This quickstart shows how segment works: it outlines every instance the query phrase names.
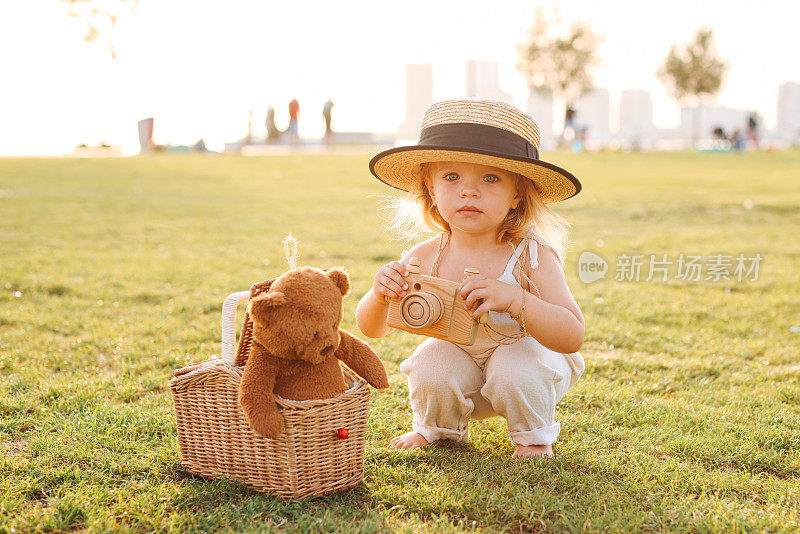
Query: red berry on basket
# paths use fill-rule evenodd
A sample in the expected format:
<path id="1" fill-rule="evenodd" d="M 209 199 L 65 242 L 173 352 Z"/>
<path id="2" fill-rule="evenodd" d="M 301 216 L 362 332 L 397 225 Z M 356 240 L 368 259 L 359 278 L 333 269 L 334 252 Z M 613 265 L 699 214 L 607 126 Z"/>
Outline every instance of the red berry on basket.
<path id="1" fill-rule="evenodd" d="M 337 437 L 340 439 L 344 439 L 348 438 L 349 434 L 349 432 L 347 428 L 339 428 L 337 432 Z"/>

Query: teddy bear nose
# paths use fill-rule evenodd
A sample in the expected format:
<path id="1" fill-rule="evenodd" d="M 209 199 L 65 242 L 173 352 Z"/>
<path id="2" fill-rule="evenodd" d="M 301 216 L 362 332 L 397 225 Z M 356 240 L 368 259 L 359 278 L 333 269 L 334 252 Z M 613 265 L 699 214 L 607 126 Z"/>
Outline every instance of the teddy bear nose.
<path id="1" fill-rule="evenodd" d="M 327 346 L 321 350 L 320 354 L 322 355 L 326 355 L 334 348 L 333 345 L 329 345 Z"/>

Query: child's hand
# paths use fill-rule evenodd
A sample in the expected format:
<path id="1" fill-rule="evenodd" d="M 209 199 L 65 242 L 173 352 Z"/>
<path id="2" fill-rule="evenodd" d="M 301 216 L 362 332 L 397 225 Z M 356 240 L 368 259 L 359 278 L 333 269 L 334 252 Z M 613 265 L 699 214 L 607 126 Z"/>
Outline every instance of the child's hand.
<path id="1" fill-rule="evenodd" d="M 374 278 L 373 291 L 380 300 L 395 298 L 402 298 L 408 288 L 408 284 L 404 279 L 409 273 L 404 265 L 400 261 L 395 261 L 381 267 L 376 274 Z"/>
<path id="2" fill-rule="evenodd" d="M 505 312 L 509 311 L 521 295 L 520 288 L 479 274 L 475 274 L 467 277 L 460 285 L 460 295 L 465 298 L 468 309 L 472 310 L 474 319 L 478 319 L 485 313 L 489 311 Z"/>

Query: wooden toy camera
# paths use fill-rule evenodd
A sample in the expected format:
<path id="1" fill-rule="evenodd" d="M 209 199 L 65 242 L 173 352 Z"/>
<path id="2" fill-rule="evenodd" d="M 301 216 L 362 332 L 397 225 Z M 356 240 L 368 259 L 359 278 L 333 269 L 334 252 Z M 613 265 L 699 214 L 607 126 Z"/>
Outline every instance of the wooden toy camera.
<path id="1" fill-rule="evenodd" d="M 466 302 L 459 294 L 460 283 L 420 274 L 421 259 L 411 257 L 407 269 L 410 273 L 406 279 L 410 291 L 401 299 L 391 299 L 387 321 L 388 326 L 401 329 L 416 334 L 425 335 L 465 345 L 472 345 L 475 339 L 476 321 L 466 306 Z M 479 273 L 477 270 L 466 268 L 464 277 Z"/>

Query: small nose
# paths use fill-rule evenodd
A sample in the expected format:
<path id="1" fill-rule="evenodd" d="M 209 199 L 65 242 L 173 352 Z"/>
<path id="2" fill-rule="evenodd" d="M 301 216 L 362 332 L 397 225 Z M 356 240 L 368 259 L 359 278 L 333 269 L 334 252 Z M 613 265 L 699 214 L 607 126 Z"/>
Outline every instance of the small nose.
<path id="1" fill-rule="evenodd" d="M 334 348 L 333 345 L 328 345 L 321 350 L 320 354 L 324 356 L 325 355 L 326 355 Z"/>
<path id="2" fill-rule="evenodd" d="M 475 197 L 479 196 L 479 191 L 477 187 L 472 183 L 465 180 L 462 184 L 460 193 L 461 197 L 471 197 L 469 196 Z"/>

